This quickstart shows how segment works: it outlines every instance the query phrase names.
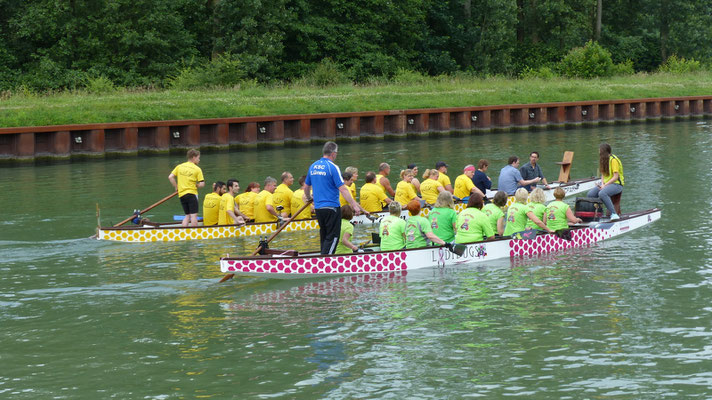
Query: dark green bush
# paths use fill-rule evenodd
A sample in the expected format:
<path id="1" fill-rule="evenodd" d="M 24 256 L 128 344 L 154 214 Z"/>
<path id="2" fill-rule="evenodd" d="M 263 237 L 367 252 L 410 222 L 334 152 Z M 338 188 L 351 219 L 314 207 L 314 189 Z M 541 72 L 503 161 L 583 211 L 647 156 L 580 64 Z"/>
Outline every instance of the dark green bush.
<path id="1" fill-rule="evenodd" d="M 612 60 L 610 52 L 605 49 L 596 42 L 590 41 L 583 47 L 575 48 L 570 51 L 558 65 L 558 69 L 563 76 L 569 77 L 584 78 L 605 77 L 613 75 L 614 71 L 614 64 Z"/>

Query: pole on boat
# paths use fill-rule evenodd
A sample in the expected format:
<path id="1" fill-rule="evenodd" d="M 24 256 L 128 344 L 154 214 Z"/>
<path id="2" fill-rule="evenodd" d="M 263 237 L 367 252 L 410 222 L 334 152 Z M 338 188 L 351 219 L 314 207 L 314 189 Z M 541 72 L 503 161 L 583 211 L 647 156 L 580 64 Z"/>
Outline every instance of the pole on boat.
<path id="1" fill-rule="evenodd" d="M 151 205 L 143 210 L 140 211 L 140 215 L 152 209 L 170 199 L 174 197 L 179 193 L 177 191 Z M 132 216 L 124 220 L 119 223 L 114 225 L 114 227 L 117 227 L 122 225 L 131 220 L 136 216 L 132 214 Z"/>
<path id="2" fill-rule="evenodd" d="M 309 200 L 295 213 L 283 224 L 279 228 L 279 229 L 272 234 L 265 242 L 268 243 L 274 239 L 286 226 L 294 220 L 297 215 L 298 215 L 304 210 L 311 204 L 313 200 Z M 224 276 L 218 283 L 222 283 L 234 277 L 234 274 L 230 273 Z M 262 249 L 262 245 L 261 245 L 249 256 L 253 256 L 259 253 Z"/>

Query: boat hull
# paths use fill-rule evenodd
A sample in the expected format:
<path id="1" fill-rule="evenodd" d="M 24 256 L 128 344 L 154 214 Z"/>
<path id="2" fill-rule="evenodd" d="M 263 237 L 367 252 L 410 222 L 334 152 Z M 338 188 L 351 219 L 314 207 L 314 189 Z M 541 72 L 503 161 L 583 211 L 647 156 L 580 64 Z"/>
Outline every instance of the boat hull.
<path id="1" fill-rule="evenodd" d="M 221 272 L 238 275 L 259 276 L 282 279 L 361 274 L 386 273 L 396 271 L 408 271 L 437 266 L 445 266 L 488 261 L 507 257 L 534 256 L 590 245 L 619 235 L 652 223 L 661 218 L 661 210 L 654 209 L 642 212 L 628 214 L 620 220 L 594 223 L 572 229 L 570 240 L 563 239 L 553 234 L 538 235 L 532 240 L 498 239 L 498 240 L 468 244 L 462 256 L 457 256 L 443 247 L 432 247 L 417 249 L 385 252 L 361 253 L 328 256 L 309 254 L 292 257 L 257 257 L 223 258 L 219 261 Z"/>
<path id="2" fill-rule="evenodd" d="M 279 228 L 277 223 L 268 223 L 250 224 L 242 226 L 232 225 L 185 227 L 175 223 L 167 224 L 115 227 L 99 227 L 96 238 L 100 240 L 133 243 L 166 242 L 234 238 L 238 237 L 266 235 L 272 234 Z M 550 189 L 544 191 L 547 197 L 547 201 L 553 200 L 553 189 L 559 186 L 563 188 L 568 196 L 574 195 L 586 192 L 595 186 L 596 178 L 588 178 L 562 184 L 553 182 Z M 313 230 L 320 228 L 316 219 L 293 220 L 282 232 L 289 232 Z M 364 215 L 356 216 L 352 221 L 355 225 L 379 223 L 388 213 L 383 212 L 372 214 L 371 218 Z M 457 213 L 466 208 L 466 204 L 459 203 L 455 205 Z M 430 210 L 424 207 L 420 215 L 427 216 Z M 402 218 L 407 219 L 409 213 L 405 210 L 401 213 Z M 513 196 L 508 199 L 508 205 L 514 202 Z M 493 197 L 495 192 L 488 191 L 488 197 Z"/>

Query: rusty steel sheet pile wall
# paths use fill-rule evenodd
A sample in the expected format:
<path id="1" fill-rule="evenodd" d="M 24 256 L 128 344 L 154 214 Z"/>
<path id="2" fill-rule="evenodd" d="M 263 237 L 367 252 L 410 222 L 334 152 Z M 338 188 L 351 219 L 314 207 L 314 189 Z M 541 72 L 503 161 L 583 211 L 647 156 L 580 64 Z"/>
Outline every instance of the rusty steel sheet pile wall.
<path id="1" fill-rule="evenodd" d="M 656 120 L 711 116 L 712 112 L 712 95 L 686 97 L 505 105 L 448 108 L 314 114 L 138 122 L 7 128 L 0 128 L 0 161 L 20 162 L 39 160 L 72 159 L 180 151 L 192 147 L 209 150 L 317 142 L 328 140 L 362 140 L 397 137 L 435 132 L 503 130 Z"/>

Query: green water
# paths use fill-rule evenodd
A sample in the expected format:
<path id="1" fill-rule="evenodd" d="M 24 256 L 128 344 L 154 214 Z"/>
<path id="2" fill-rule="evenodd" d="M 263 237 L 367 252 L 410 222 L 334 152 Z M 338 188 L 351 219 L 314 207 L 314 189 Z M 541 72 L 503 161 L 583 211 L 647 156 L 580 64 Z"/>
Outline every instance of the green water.
<path id="1" fill-rule="evenodd" d="M 494 179 L 509 155 L 539 150 L 545 174 L 553 181 L 564 150 L 575 150 L 573 178 L 595 173 L 598 143 L 607 140 L 624 163 L 627 183 L 623 197 L 623 212 L 660 207 L 664 217 L 655 224 L 592 247 L 534 258 L 498 261 L 444 270 L 422 270 L 407 274 L 285 281 L 241 277 L 220 285 L 217 259 L 226 253 L 244 254 L 256 248 L 256 238 L 180 243 L 134 244 L 108 243 L 88 239 L 96 225 L 96 203 L 100 204 L 102 224 L 115 223 L 172 192 L 166 176 L 183 157 L 166 156 L 38 166 L 8 167 L 0 169 L 0 357 L 0 399 L 145 399 L 238 398 L 242 399 L 489 398 L 651 399 L 712 397 L 712 282 L 711 241 L 712 124 L 707 121 L 680 122 L 531 132 L 497 133 L 341 145 L 337 161 L 340 166 L 354 165 L 360 168 L 360 179 L 383 160 L 391 163 L 395 174 L 409 162 L 417 162 L 421 171 L 442 159 L 450 163 L 452 180 L 463 165 L 488 157 Z M 320 145 L 307 147 L 203 155 L 201 165 L 208 181 L 237 177 L 242 184 L 290 170 L 298 177 L 319 154 Z M 316 247 L 315 232 L 280 234 L 273 246 L 308 249 Z M 152 220 L 165 220 L 181 211 L 177 199 L 148 213 Z M 357 227 L 356 235 L 366 237 L 371 227 Z"/>

